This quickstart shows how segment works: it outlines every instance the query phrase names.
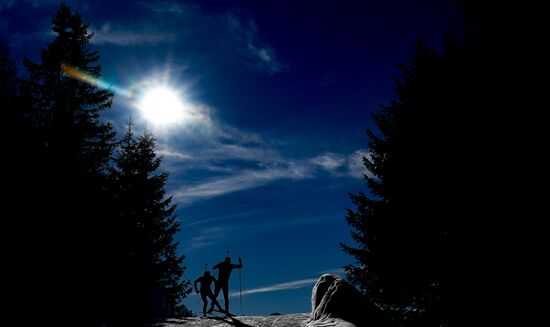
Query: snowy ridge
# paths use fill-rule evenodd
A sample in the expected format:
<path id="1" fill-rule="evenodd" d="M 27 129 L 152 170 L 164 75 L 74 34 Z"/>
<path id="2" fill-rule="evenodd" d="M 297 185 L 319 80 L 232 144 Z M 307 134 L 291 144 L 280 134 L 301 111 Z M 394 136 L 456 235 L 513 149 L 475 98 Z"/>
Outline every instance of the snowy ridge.
<path id="1" fill-rule="evenodd" d="M 312 321 L 310 313 L 300 313 L 294 314 L 271 316 L 249 316 L 223 317 L 200 318 L 196 317 L 176 319 L 169 319 L 163 322 L 154 325 L 154 327 L 242 327 L 354 327 L 356 326 L 340 319 L 328 319 L 317 321 Z"/>

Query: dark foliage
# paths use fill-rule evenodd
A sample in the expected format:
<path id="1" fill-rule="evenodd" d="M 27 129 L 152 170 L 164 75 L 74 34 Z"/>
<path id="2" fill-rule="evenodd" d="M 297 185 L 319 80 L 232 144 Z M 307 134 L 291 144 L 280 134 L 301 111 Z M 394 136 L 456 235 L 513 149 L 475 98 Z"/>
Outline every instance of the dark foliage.
<path id="1" fill-rule="evenodd" d="M 24 208 L 28 207 L 28 198 L 24 195 L 28 190 L 30 176 L 25 174 L 30 168 L 32 134 L 25 117 L 25 111 L 17 94 L 17 80 L 15 63 L 10 57 L 9 50 L 4 44 L 0 44 L 0 101 L 2 112 L 0 116 L 2 127 L 2 144 L 4 175 L 2 179 L 3 195 L 0 202 L 4 212 L 0 221 L 0 232 L 1 260 L 4 271 L 2 294 L 5 311 L 15 316 L 23 311 L 20 305 L 28 295 L 19 292 L 19 287 L 23 282 L 21 277 L 26 273 L 25 267 L 30 267 L 28 255 L 24 255 L 29 242 L 22 237 L 29 228 Z"/>
<path id="2" fill-rule="evenodd" d="M 377 130 L 367 130 L 369 155 L 363 159 L 368 172 L 365 178 L 369 192 L 350 195 L 356 210 L 348 210 L 346 220 L 351 227 L 356 246 L 342 244 L 343 250 L 354 257 L 355 263 L 346 267 L 348 279 L 353 282 L 374 302 L 397 317 L 403 324 L 411 326 L 468 325 L 482 306 L 487 307 L 494 295 L 488 296 L 489 278 L 488 267 L 504 249 L 496 249 L 497 239 L 493 236 L 502 223 L 499 219 L 505 210 L 513 210 L 506 189 L 513 185 L 503 177 L 513 166 L 507 147 L 514 143 L 511 129 L 514 113 L 504 110 L 507 100 L 501 92 L 510 88 L 514 66 L 504 72 L 500 63 L 502 57 L 510 58 L 497 27 L 483 20 L 486 12 L 466 2 L 470 19 L 461 41 L 449 39 L 442 53 L 434 53 L 420 42 L 409 64 L 401 66 L 401 77 L 395 80 L 396 97 L 372 116 Z"/>
<path id="3" fill-rule="evenodd" d="M 124 242 L 120 245 L 121 256 L 116 264 L 120 265 L 120 279 L 117 283 L 128 312 L 138 314 L 145 319 L 172 315 L 186 312 L 177 304 L 192 290 L 188 281 L 183 283 L 182 278 L 185 268 L 181 265 L 185 257 L 175 254 L 178 243 L 174 241 L 174 235 L 179 229 L 180 225 L 173 213 L 177 206 L 171 204 L 171 197 L 165 198 L 164 186 L 168 177 L 167 173 L 157 173 L 161 162 L 160 158 L 156 157 L 154 136 L 147 132 L 139 136 L 135 136 L 130 123 L 126 134 L 119 145 L 110 176 L 117 224 L 116 229 L 118 239 Z"/>
<path id="4" fill-rule="evenodd" d="M 19 82 L 17 106 L 13 108 L 29 140 L 23 137 L 17 146 L 25 150 L 17 158 L 22 164 L 15 168 L 19 180 L 15 182 L 19 197 L 32 201 L 32 205 L 21 203 L 12 219 L 16 220 L 11 236 L 16 257 L 10 268 L 16 272 L 16 282 L 12 284 L 21 296 L 17 305 L 26 320 L 39 316 L 45 319 L 69 314 L 94 315 L 100 310 L 101 299 L 107 291 L 104 286 L 107 276 L 105 257 L 108 252 L 108 244 L 102 241 L 102 231 L 108 229 L 105 184 L 105 173 L 111 154 L 114 134 L 109 124 L 100 121 L 100 113 L 111 106 L 112 93 L 97 88 L 64 75 L 61 70 L 62 65 L 74 66 L 95 77 L 100 75 L 97 52 L 90 51 L 87 46 L 91 37 L 88 33 L 88 25 L 79 14 L 73 12 L 62 4 L 52 20 L 52 29 L 57 37 L 40 52 L 40 62 L 23 61 L 29 76 Z"/>
<path id="5" fill-rule="evenodd" d="M 88 47 L 93 34 L 89 34 L 89 23 L 62 3 L 52 19 L 53 41 L 40 51 L 40 63 L 24 60 L 23 64 L 27 71 L 26 78 L 17 80 L 15 67 L 5 47 L 0 48 L 0 93 L 3 111 L 3 136 L 8 172 L 4 185 L 7 195 L 3 199 L 4 212 L 2 226 L 2 248 L 6 253 L 2 258 L 6 273 L 3 303 L 8 303 L 7 324 L 62 324 L 95 325 L 131 322 L 137 325 L 145 320 L 187 312 L 178 302 L 187 294 L 188 286 L 181 281 L 183 256 L 176 255 L 177 244 L 173 238 L 179 227 L 170 198 L 165 198 L 164 187 L 168 175 L 154 174 L 160 163 L 154 152 L 155 140 L 149 133 L 135 139 L 130 133 L 122 140 L 119 154 L 115 154 L 115 134 L 110 124 L 101 120 L 101 113 L 111 107 L 113 93 L 65 74 L 63 67 L 71 67 L 94 78 L 100 77 L 99 54 Z"/>

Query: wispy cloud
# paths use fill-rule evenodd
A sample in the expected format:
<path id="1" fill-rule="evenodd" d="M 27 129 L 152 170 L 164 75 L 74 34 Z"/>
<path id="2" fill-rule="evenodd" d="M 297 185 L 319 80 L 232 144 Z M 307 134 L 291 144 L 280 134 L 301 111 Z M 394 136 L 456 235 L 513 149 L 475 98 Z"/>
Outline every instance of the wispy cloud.
<path id="1" fill-rule="evenodd" d="M 176 40 L 177 36 L 175 33 L 158 31 L 154 31 L 147 27 L 139 28 L 118 27 L 114 28 L 110 23 L 105 23 L 99 30 L 92 28 L 90 30 L 94 35 L 90 42 L 94 44 L 109 44 L 121 46 L 142 46 L 147 45 L 147 46 L 173 42 Z"/>
<path id="2" fill-rule="evenodd" d="M 304 166 L 299 166 L 292 162 L 288 162 L 286 167 L 276 168 L 271 168 L 260 170 L 248 170 L 242 171 L 237 174 L 224 177 L 216 177 L 196 185 L 184 186 L 172 192 L 173 199 L 178 202 L 184 205 L 189 204 L 200 199 L 206 199 L 226 194 L 253 188 L 261 186 L 277 180 L 300 180 L 310 177 L 309 170 Z"/>
<path id="3" fill-rule="evenodd" d="M 60 1 L 56 0 L 1 0 L 0 3 L 0 10 L 9 8 L 13 6 L 17 3 L 25 3 L 29 4 L 33 7 L 50 6 L 59 4 Z M 78 1 L 64 1 L 67 3 L 78 3 Z M 87 2 L 85 1 L 80 1 L 85 3 Z"/>
<path id="4" fill-rule="evenodd" d="M 214 14 L 205 12 L 199 5 L 184 3 L 177 1 L 141 1 L 141 5 L 157 15 L 162 15 L 162 24 L 168 26 L 176 26 L 182 31 L 179 36 L 181 41 L 197 45 L 202 42 L 208 42 L 207 48 L 215 48 L 217 52 L 221 46 L 224 51 L 229 51 L 237 54 L 257 70 L 267 74 L 281 73 L 287 69 L 287 65 L 283 64 L 268 41 L 261 37 L 255 19 L 250 13 L 243 10 L 232 9 L 228 12 Z M 199 48 L 205 48 L 202 44 Z"/>
<path id="5" fill-rule="evenodd" d="M 213 244 L 216 244 L 223 240 L 228 233 L 228 227 L 223 228 L 215 226 L 217 227 L 211 227 L 201 230 L 198 235 L 196 235 L 189 240 L 181 246 L 187 250 L 191 250 L 203 248 L 207 247 Z"/>
<path id="6" fill-rule="evenodd" d="M 188 160 L 192 159 L 192 155 L 181 151 L 177 151 L 165 146 L 165 147 L 156 151 L 157 155 L 165 157 L 164 158 L 164 159 L 181 161 L 182 160 Z"/>
<path id="7" fill-rule="evenodd" d="M 285 70 L 287 68 L 281 64 L 276 57 L 274 50 L 270 47 L 266 46 L 262 47 L 257 46 L 252 43 L 248 44 L 249 55 L 257 60 L 256 64 L 259 70 L 265 72 L 269 74 L 279 73 Z"/>
<path id="8" fill-rule="evenodd" d="M 235 12 L 226 15 L 223 20 L 235 44 L 237 50 L 254 63 L 257 69 L 268 74 L 273 74 L 283 72 L 288 67 L 281 63 L 272 47 L 264 40 L 260 37 L 255 20 L 251 16 L 246 16 L 241 12 Z"/>
<path id="9" fill-rule="evenodd" d="M 262 34 L 252 14 L 241 9 L 230 8 L 228 12 L 214 13 L 205 11 L 200 5 L 187 2 L 166 0 L 162 1 L 143 0 L 127 3 L 129 13 L 138 12 L 143 14 L 142 19 L 136 21 L 131 14 L 107 21 L 95 20 L 96 26 L 89 29 L 96 35 L 91 39 L 91 43 L 99 45 L 114 45 L 125 47 L 152 46 L 169 43 L 180 49 L 189 56 L 202 59 L 195 62 L 207 60 L 209 64 L 227 64 L 227 60 L 236 60 L 249 66 L 260 72 L 272 75 L 285 71 L 289 67 L 279 57 L 276 50 Z M 21 5 L 28 11 L 57 5 L 60 1 L 54 0 L 0 0 L 0 11 L 9 10 Z M 67 0 L 71 7 L 82 12 L 91 12 L 110 9 L 108 2 L 102 2 Z M 43 25 L 23 31 L 14 30 L 16 35 L 8 35 L 9 40 L 24 38 L 31 34 L 48 35 Z M 218 56 L 221 52 L 229 55 Z M 20 17 L 12 17 L 15 22 Z"/>
<path id="10" fill-rule="evenodd" d="M 311 278 L 309 279 L 304 279 L 287 282 L 275 284 L 267 286 L 252 289 L 244 290 L 242 291 L 242 295 L 248 295 L 260 293 L 272 292 L 286 290 L 294 289 L 298 289 L 312 285 L 316 283 L 318 279 L 316 278 Z M 241 294 L 234 292 L 230 294 L 231 297 L 235 297 Z"/>
<path id="11" fill-rule="evenodd" d="M 245 132 L 212 119 L 210 113 L 205 112 L 202 119 L 197 120 L 203 128 L 186 129 L 179 132 L 186 137 L 181 141 L 185 143 L 185 150 L 174 138 L 159 139 L 160 154 L 164 155 L 168 165 L 180 165 L 177 169 L 204 169 L 214 171 L 232 171 L 227 164 L 228 160 L 256 163 L 255 167 L 264 167 L 268 163 L 280 164 L 284 159 L 276 149 L 263 140 L 259 134 Z M 185 167 L 179 164 L 185 160 Z"/>
<path id="12" fill-rule="evenodd" d="M 313 164 L 318 166 L 334 175 L 339 176 L 343 175 L 358 178 L 362 178 L 363 174 L 368 173 L 363 162 L 363 157 L 368 157 L 369 155 L 367 150 L 359 149 L 347 155 L 338 153 L 329 152 L 323 153 L 311 159 Z"/>
<path id="13" fill-rule="evenodd" d="M 200 219 L 190 223 L 182 224 L 182 228 L 187 228 L 199 225 L 208 224 L 219 221 L 236 219 L 253 215 L 257 215 L 263 212 L 259 210 L 249 210 L 251 211 L 240 212 L 228 215 L 227 215 L 211 218 Z"/>
<path id="14" fill-rule="evenodd" d="M 212 198 L 235 192 L 251 189 L 280 181 L 298 181 L 314 178 L 324 172 L 328 172 L 335 177 L 346 177 L 361 178 L 364 171 L 362 156 L 366 154 L 366 150 L 358 150 L 348 154 L 326 152 L 307 158 L 296 158 L 284 154 L 284 144 L 275 141 L 267 142 L 260 135 L 245 132 L 218 122 L 213 122 L 210 129 L 204 133 L 195 133 L 186 137 L 186 145 L 182 146 L 171 139 L 161 141 L 159 154 L 164 156 L 164 165 L 171 173 L 190 177 L 179 180 L 185 180 L 185 184 L 171 184 L 169 190 L 174 200 L 182 206 L 186 206 L 198 201 Z"/>
<path id="15" fill-rule="evenodd" d="M 173 172 L 197 169 L 211 172 L 230 173 L 235 171 L 237 167 L 242 170 L 242 163 L 248 163 L 248 169 L 263 169 L 270 165 L 284 165 L 284 159 L 277 150 L 270 146 L 257 134 L 247 133 L 221 123 L 212 121 L 208 118 L 201 121 L 207 121 L 207 128 L 195 129 L 191 133 L 185 132 L 185 150 L 177 141 L 170 138 L 166 139 L 160 138 L 158 154 L 164 156 L 164 164 Z"/>
<path id="16" fill-rule="evenodd" d="M 179 2 L 169 1 L 142 1 L 141 4 L 150 10 L 159 13 L 164 14 L 168 13 L 177 14 L 182 14 L 190 12 L 195 12 L 198 8 L 192 4 Z"/>
<path id="17" fill-rule="evenodd" d="M 363 162 L 363 158 L 370 158 L 370 155 L 367 150 L 361 149 L 355 151 L 347 156 L 346 161 L 347 169 L 350 176 L 358 178 L 362 178 L 364 174 L 369 175 L 367 176 L 372 176 L 367 170 Z"/>
<path id="18" fill-rule="evenodd" d="M 328 213 L 321 215 L 310 215 L 298 217 L 285 217 L 282 219 L 262 219 L 265 212 L 258 210 L 252 210 L 234 214 L 210 218 L 194 218 L 192 222 L 182 225 L 182 229 L 193 232 L 194 237 L 183 244 L 182 247 L 187 251 L 219 245 L 229 241 L 233 242 L 240 241 L 248 238 L 252 235 L 256 236 L 269 234 L 278 231 L 286 231 L 290 228 L 294 228 L 300 226 L 312 225 L 326 223 L 334 223 L 335 220 L 341 220 L 341 213 Z M 337 273 L 337 269 L 323 271 L 322 273 L 332 272 Z"/>
<path id="19" fill-rule="evenodd" d="M 333 153 L 325 153 L 323 154 L 318 156 L 312 159 L 312 162 L 320 166 L 325 169 L 330 171 L 334 171 L 344 165 L 346 161 L 346 159 L 341 155 Z"/>
<path id="20" fill-rule="evenodd" d="M 226 159 L 235 159 L 247 161 L 279 161 L 283 158 L 275 149 L 260 145 L 257 145 L 229 144 L 218 143 L 202 152 L 202 156 L 210 158 L 220 158 L 220 156 Z"/>

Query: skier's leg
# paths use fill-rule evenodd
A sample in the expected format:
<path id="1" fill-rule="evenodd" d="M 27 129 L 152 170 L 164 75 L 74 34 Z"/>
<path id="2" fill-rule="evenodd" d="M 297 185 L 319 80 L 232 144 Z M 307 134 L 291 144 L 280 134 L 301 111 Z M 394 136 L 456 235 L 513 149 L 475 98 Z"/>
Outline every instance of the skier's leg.
<path id="1" fill-rule="evenodd" d="M 223 312 L 223 309 L 219 303 L 214 296 L 214 295 L 211 291 L 208 295 L 211 299 L 211 309 L 207 312 L 210 313 L 214 310 L 213 309 L 214 305 L 216 305 L 219 311 L 222 312 Z"/>
<path id="2" fill-rule="evenodd" d="M 228 289 L 228 285 L 226 284 L 225 283 L 222 287 L 224 297 L 225 311 L 228 312 L 229 312 L 229 304 Z"/>
<path id="3" fill-rule="evenodd" d="M 217 281 L 215 284 L 215 290 L 213 295 L 213 299 L 216 300 L 216 304 L 217 302 L 219 307 L 219 304 L 217 300 L 217 298 L 221 289 L 220 285 Z M 209 312 L 212 312 L 214 309 L 214 301 L 212 301 L 211 306 Z M 221 309 L 220 311 L 222 311 Z"/>
<path id="4" fill-rule="evenodd" d="M 203 315 L 201 316 L 206 317 L 207 303 L 208 305 L 207 300 L 207 294 L 203 293 L 201 293 L 201 297 L 203 302 Z"/>

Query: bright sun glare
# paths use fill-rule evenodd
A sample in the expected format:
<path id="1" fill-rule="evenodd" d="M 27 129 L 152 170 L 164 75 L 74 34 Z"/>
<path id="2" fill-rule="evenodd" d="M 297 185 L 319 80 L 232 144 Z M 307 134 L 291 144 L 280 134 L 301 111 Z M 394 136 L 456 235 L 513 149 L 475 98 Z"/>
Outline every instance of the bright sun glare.
<path id="1" fill-rule="evenodd" d="M 154 125 L 161 126 L 172 124 L 176 124 L 183 121 L 186 115 L 186 106 L 175 91 L 167 87 L 157 87 L 146 91 L 139 102 L 138 107 L 144 119 Z"/>

